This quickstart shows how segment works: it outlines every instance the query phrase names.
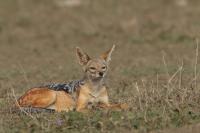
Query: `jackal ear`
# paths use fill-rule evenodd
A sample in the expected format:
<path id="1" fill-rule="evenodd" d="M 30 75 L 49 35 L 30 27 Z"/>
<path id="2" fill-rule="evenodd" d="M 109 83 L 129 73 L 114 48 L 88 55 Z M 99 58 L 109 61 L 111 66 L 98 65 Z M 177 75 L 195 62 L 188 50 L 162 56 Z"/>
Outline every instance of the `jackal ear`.
<path id="1" fill-rule="evenodd" d="M 85 53 L 78 47 L 76 47 L 76 54 L 78 58 L 80 64 L 82 65 L 86 65 L 87 64 L 89 60 L 90 60 L 92 59 L 88 56 L 89 55 Z"/>
<path id="2" fill-rule="evenodd" d="M 110 49 L 100 56 L 100 57 L 106 61 L 107 62 L 109 62 L 111 59 L 111 55 L 115 48 L 115 45 L 113 45 L 111 49 Z"/>

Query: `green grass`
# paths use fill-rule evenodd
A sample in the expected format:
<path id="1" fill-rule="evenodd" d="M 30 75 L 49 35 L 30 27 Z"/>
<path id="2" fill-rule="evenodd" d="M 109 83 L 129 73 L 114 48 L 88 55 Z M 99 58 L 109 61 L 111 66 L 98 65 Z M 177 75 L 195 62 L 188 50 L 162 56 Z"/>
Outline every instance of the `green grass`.
<path id="1" fill-rule="evenodd" d="M 175 109 L 165 113 L 165 117 L 161 112 L 164 110 L 158 110 L 154 109 L 148 111 L 144 114 L 140 112 L 119 112 L 107 111 L 109 112 L 95 110 L 95 112 L 88 115 L 76 112 L 61 113 L 47 114 L 49 113 L 35 114 L 31 114 L 34 116 L 34 120 L 28 116 L 23 114 L 15 115 L 9 120 L 5 120 L 2 126 L 2 131 L 7 132 L 42 132 L 40 131 L 47 132 L 56 132 L 54 131 L 63 132 L 104 132 L 111 131 L 109 132 L 124 131 L 143 131 L 147 132 L 152 130 L 165 128 L 168 127 L 179 127 L 184 125 L 196 123 L 200 121 L 200 115 L 199 113 L 186 110 L 180 112 Z"/>

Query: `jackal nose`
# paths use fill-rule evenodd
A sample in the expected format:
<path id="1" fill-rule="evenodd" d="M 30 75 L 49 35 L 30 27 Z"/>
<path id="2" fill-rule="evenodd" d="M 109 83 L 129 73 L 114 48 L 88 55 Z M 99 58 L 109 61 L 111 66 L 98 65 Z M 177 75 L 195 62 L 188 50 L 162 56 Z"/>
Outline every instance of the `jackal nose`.
<path id="1" fill-rule="evenodd" d="M 99 72 L 99 75 L 102 76 L 103 76 L 104 73 L 103 72 Z"/>

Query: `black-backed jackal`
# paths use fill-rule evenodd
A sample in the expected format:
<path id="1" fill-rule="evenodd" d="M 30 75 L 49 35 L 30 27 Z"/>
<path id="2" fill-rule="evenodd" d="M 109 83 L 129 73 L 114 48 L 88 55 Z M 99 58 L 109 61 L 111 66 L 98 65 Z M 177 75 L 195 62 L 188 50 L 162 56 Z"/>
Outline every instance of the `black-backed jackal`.
<path id="1" fill-rule="evenodd" d="M 20 107 L 31 108 L 48 109 L 52 109 L 58 112 L 63 111 L 67 111 L 75 109 L 81 112 L 87 109 L 88 103 L 95 103 L 98 107 L 102 108 L 113 109 L 126 109 L 128 108 L 126 104 L 113 104 L 109 103 L 108 93 L 104 82 L 104 78 L 107 72 L 109 63 L 111 59 L 111 54 L 115 47 L 113 44 L 113 47 L 98 58 L 93 59 L 85 53 L 79 48 L 76 48 L 76 52 L 80 65 L 82 65 L 84 72 L 84 76 L 81 80 L 73 81 L 69 83 L 65 84 L 51 84 L 40 87 L 33 88 L 28 90 L 25 94 L 18 99 L 16 105 Z"/>

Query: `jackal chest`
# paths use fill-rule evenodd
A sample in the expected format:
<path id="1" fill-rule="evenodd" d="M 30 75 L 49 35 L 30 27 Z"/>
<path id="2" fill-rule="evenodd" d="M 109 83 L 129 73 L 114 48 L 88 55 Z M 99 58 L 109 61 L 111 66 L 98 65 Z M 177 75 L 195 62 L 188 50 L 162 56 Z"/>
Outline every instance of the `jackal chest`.
<path id="1" fill-rule="evenodd" d="M 85 86 L 81 86 L 79 97 L 78 99 L 81 101 L 85 101 L 85 103 L 91 103 L 93 104 L 101 102 L 104 103 L 108 103 L 108 97 L 106 87 L 103 86 L 98 88 L 92 88 L 91 86 L 83 85 Z"/>
<path id="2" fill-rule="evenodd" d="M 101 102 L 100 101 L 100 100 L 102 96 L 102 91 L 100 90 L 96 91 L 93 91 L 89 92 L 89 95 L 88 102 L 95 103 Z"/>

